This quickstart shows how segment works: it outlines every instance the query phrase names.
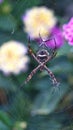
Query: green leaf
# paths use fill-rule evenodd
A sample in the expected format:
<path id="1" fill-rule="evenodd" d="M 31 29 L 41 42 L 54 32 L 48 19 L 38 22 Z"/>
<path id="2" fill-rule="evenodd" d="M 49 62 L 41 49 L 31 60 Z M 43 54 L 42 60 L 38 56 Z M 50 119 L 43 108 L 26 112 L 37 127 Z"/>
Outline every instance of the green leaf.
<path id="1" fill-rule="evenodd" d="M 21 16 L 24 12 L 26 9 L 32 8 L 32 6 L 37 6 L 40 2 L 40 0 L 31 0 L 31 2 L 30 2 L 27 0 L 19 0 L 14 2 L 14 7 L 13 14 L 17 17 Z"/>
<path id="2" fill-rule="evenodd" d="M 61 62 L 63 63 L 59 63 L 59 64 L 49 68 L 51 69 L 51 70 L 56 73 L 68 73 L 69 71 L 69 74 L 72 70 L 72 66 L 73 67 L 71 63 L 67 62 L 69 63 Z M 64 67 L 65 67 L 65 68 L 64 69 Z"/>
<path id="3" fill-rule="evenodd" d="M 10 31 L 13 32 L 11 31 L 16 30 L 17 26 L 16 22 L 13 16 L 9 15 L 10 16 L 0 16 L 0 30 L 6 31 Z"/>
<path id="4" fill-rule="evenodd" d="M 45 91 L 45 90 L 48 90 L 49 91 L 49 89 L 51 89 L 51 86 L 52 86 L 52 81 L 50 80 L 49 75 L 47 75 L 47 73 L 43 71 L 42 73 L 40 73 L 36 83 L 35 83 L 35 86 L 34 86 L 37 90 L 40 90 L 40 91 Z M 44 73 L 46 73 L 45 75 Z M 39 79 L 41 79 L 39 80 Z M 47 75 L 47 76 L 46 75 Z"/>
<path id="5" fill-rule="evenodd" d="M 63 55 L 67 55 L 69 53 L 73 52 L 73 47 L 66 42 L 65 42 L 63 46 L 58 50 L 57 56 Z"/>
<path id="6" fill-rule="evenodd" d="M 5 112 L 1 111 L 0 112 L 0 118 L 1 122 L 2 122 L 6 125 L 10 127 L 12 126 L 12 124 L 9 117 L 8 116 Z"/>
<path id="7" fill-rule="evenodd" d="M 1 120 L 0 122 L 0 130 L 10 130 L 10 128 L 8 128 Z"/>
<path id="8" fill-rule="evenodd" d="M 16 86 L 13 82 L 11 78 L 9 77 L 3 76 L 5 75 L 0 74 L 0 88 L 7 90 L 7 91 L 10 90 L 14 91 Z"/>
<path id="9" fill-rule="evenodd" d="M 57 121 L 55 120 L 57 119 L 50 119 L 50 117 L 48 116 L 35 116 L 31 117 L 29 122 L 28 123 L 27 130 L 60 130 L 61 128 L 61 124 Z"/>
<path id="10" fill-rule="evenodd" d="M 14 99 L 10 107 L 9 111 L 10 115 L 13 120 L 18 120 L 19 121 L 23 119 L 23 120 L 27 120 L 27 118 L 28 118 L 31 106 L 31 104 L 30 99 L 29 99 L 27 94 L 25 92 L 23 93 L 22 91 L 18 91 L 14 97 Z"/>
<path id="11" fill-rule="evenodd" d="M 42 115 L 40 114 L 44 115 L 48 114 L 52 112 L 56 109 L 57 105 L 58 104 L 60 100 L 68 90 L 68 85 L 63 83 L 62 85 L 61 83 L 59 87 L 56 86 L 52 87 L 51 85 L 51 89 L 48 91 L 43 91 L 39 94 L 38 95 L 35 100 L 34 103 L 32 111 L 32 114 L 37 114 Z"/>
<path id="12" fill-rule="evenodd" d="M 22 30 L 16 31 L 14 29 L 14 32 L 12 33 L 13 30 L 12 29 L 11 32 L 8 33 L 4 32 L 0 32 L 0 45 L 2 45 L 2 44 L 11 40 L 15 40 L 24 44 L 27 44 L 28 42 L 27 36 L 25 34 Z"/>

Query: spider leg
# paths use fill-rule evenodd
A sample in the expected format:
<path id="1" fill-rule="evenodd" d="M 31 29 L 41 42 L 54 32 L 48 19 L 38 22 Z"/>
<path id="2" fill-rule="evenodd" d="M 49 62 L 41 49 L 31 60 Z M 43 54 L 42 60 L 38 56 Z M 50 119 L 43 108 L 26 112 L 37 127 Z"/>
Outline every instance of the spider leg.
<path id="1" fill-rule="evenodd" d="M 55 51 L 57 49 L 56 45 L 56 41 L 54 36 L 53 38 L 55 45 L 55 49 L 54 47 Z"/>
<path id="2" fill-rule="evenodd" d="M 50 38 L 44 42 L 46 42 L 52 40 L 54 40 L 55 46 L 52 52 L 51 58 L 55 57 L 57 53 L 57 50 L 55 37 L 51 37 L 53 38 Z"/>
<path id="3" fill-rule="evenodd" d="M 55 57 L 57 53 L 56 49 L 54 50 L 53 51 L 51 57 L 51 59 Z"/>
<path id="4" fill-rule="evenodd" d="M 54 49 L 58 49 L 56 47 L 56 42 L 55 37 L 52 37 L 44 41 L 45 42 L 49 41 L 54 40 L 55 45 Z"/>
<path id="5" fill-rule="evenodd" d="M 29 81 L 36 72 L 40 69 L 41 65 L 39 65 L 34 69 L 33 69 L 31 73 L 30 73 L 25 81 L 25 85 L 28 81 L 29 83 Z"/>
<path id="6" fill-rule="evenodd" d="M 56 43 L 56 41 L 54 37 L 53 38 L 55 45 L 55 46 L 52 53 L 52 58 L 56 56 L 57 52 Z"/>
<path id="7" fill-rule="evenodd" d="M 30 46 L 30 39 L 29 37 L 28 48 L 28 53 L 39 63 L 40 63 L 33 51 L 31 47 Z"/>
<path id="8" fill-rule="evenodd" d="M 52 80 L 53 84 L 58 86 L 58 83 L 54 75 L 50 69 L 45 65 L 44 66 L 44 67 L 50 76 Z"/>
<path id="9" fill-rule="evenodd" d="M 54 49 L 52 53 L 52 58 L 56 56 L 57 53 L 56 42 L 55 38 L 53 37 L 55 45 Z"/>

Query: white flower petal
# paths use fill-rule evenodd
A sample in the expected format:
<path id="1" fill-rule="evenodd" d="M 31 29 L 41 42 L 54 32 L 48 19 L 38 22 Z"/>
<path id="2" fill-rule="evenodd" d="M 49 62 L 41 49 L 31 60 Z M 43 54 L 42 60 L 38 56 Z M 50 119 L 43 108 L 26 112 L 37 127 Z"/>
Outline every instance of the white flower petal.
<path id="1" fill-rule="evenodd" d="M 27 49 L 23 44 L 16 41 L 10 41 L 5 43 L 0 47 L 0 70 L 2 70 L 5 74 L 9 74 L 12 73 L 17 74 L 24 69 L 24 71 L 27 66 L 26 63 L 30 62 L 29 61 L 29 59 L 27 55 L 26 57 Z"/>
<path id="2" fill-rule="evenodd" d="M 31 38 L 38 38 L 39 36 L 39 34 L 40 32 L 43 36 L 47 36 L 50 31 L 55 25 L 57 21 L 56 17 L 54 16 L 54 12 L 51 10 L 45 7 L 33 7 L 33 8 L 27 11 L 26 12 L 23 17 L 23 19 L 22 17 L 23 21 L 25 28 L 24 26 L 24 31 L 26 31 Z"/>

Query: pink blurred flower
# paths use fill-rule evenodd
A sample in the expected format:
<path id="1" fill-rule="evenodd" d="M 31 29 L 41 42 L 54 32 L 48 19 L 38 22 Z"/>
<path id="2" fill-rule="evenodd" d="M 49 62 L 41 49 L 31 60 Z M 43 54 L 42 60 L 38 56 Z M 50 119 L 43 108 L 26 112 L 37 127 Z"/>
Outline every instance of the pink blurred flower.
<path id="1" fill-rule="evenodd" d="M 56 26 L 52 29 L 52 30 L 50 34 L 50 37 L 46 39 L 48 41 L 46 42 L 45 43 L 45 45 L 48 47 L 53 48 L 57 47 L 55 48 L 59 48 L 64 44 L 63 39 L 62 32 L 60 28 Z M 37 42 L 41 43 L 41 40 L 39 39 L 37 39 Z M 42 38 L 44 41 L 46 41 L 44 39 Z M 52 38 L 51 39 L 51 40 L 48 39 Z M 55 44 L 55 42 L 56 42 L 56 43 Z"/>
<path id="2" fill-rule="evenodd" d="M 73 17 L 72 17 L 69 22 L 69 23 L 63 25 L 63 35 L 67 41 L 68 41 L 69 45 L 73 45 Z"/>
<path id="3" fill-rule="evenodd" d="M 54 47 L 59 48 L 64 44 L 63 39 L 62 32 L 60 28 L 56 26 L 52 29 L 52 31 L 50 37 L 53 39 L 51 40 L 46 42 L 46 45 L 51 48 L 56 48 Z M 56 42 L 56 43 L 55 44 L 55 42 Z"/>
<path id="4" fill-rule="evenodd" d="M 0 5 L 3 1 L 5 0 L 0 0 Z"/>

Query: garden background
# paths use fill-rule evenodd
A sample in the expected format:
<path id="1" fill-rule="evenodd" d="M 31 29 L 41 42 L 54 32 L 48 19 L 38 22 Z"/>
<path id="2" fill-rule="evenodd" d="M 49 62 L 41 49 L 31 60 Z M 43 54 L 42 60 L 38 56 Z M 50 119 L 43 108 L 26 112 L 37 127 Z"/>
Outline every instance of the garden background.
<path id="1" fill-rule="evenodd" d="M 40 71 L 36 74 L 33 77 L 30 82 L 29 82 L 25 85 L 23 83 L 27 77 L 28 75 L 37 64 L 29 54 L 30 61 L 26 72 L 20 72 L 20 73 L 16 75 L 16 74 L 5 75 L 1 70 L 0 73 L 0 130 L 73 130 L 73 47 L 68 44 L 64 39 L 64 45 L 60 48 L 57 51 L 57 55 L 52 61 L 48 62 L 47 66 L 49 67 L 52 72 L 53 72 L 60 83 L 60 86 L 55 88 L 56 87 L 52 85 L 52 81 L 50 79 L 48 75 L 45 71 L 41 72 Z M 73 1 L 71 0 L 63 0 L 65 1 L 57 0 L 30 0 L 32 1 L 26 0 L 0 0 L 0 44 L 1 46 L 5 43 L 11 40 L 15 40 L 22 43 L 27 47 L 28 43 L 28 38 L 27 33 L 23 30 L 23 26 L 22 15 L 30 8 L 34 7 L 35 6 L 39 6 L 37 7 L 43 6 L 47 7 L 51 9 L 55 12 L 55 16 L 57 17 L 60 28 L 66 22 L 73 16 Z M 38 46 L 35 42 L 31 41 L 31 45 L 35 53 Z M 22 83 L 24 87 L 19 87 L 21 86 Z"/>

